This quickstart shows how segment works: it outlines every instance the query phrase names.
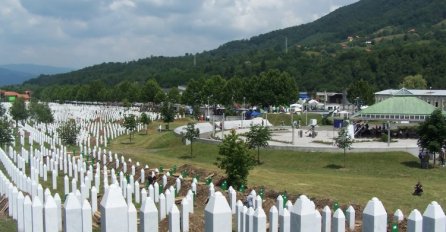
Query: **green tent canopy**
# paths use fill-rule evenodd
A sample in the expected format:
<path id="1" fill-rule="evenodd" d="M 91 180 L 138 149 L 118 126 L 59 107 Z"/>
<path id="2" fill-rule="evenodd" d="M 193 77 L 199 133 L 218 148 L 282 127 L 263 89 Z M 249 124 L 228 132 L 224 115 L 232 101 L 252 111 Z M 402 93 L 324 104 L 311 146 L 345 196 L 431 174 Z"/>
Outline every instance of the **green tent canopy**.
<path id="1" fill-rule="evenodd" d="M 432 114 L 436 107 L 416 97 L 412 96 L 403 95 L 401 96 L 395 96 L 384 100 L 366 108 L 358 112 L 352 116 L 352 119 L 369 120 L 401 121 L 405 121 L 418 122 L 423 121 Z"/>

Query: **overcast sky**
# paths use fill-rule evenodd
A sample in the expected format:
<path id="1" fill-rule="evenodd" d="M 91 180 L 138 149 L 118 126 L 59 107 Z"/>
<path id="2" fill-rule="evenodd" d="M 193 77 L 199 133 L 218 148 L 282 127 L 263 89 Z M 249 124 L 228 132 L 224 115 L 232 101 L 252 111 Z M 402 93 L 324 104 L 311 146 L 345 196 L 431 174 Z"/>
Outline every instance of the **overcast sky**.
<path id="1" fill-rule="evenodd" d="M 356 0 L 1 0 L 0 15 L 0 64 L 28 63 L 78 68 L 109 61 L 128 61 L 155 55 L 173 56 L 213 49 L 224 43 L 232 40 L 245 39 L 263 33 L 278 29 L 310 22 L 340 7 L 358 1 Z"/>

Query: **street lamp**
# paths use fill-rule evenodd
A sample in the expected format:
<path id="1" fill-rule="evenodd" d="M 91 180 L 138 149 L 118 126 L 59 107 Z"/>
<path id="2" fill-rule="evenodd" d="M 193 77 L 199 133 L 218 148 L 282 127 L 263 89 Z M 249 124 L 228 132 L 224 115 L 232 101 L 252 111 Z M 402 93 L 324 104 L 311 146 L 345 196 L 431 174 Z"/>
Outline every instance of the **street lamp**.
<path id="1" fill-rule="evenodd" d="M 243 101 L 242 116 L 241 126 L 243 129 L 243 124 L 245 113 L 245 97 L 243 97 Z"/>
<path id="2" fill-rule="evenodd" d="M 209 118 L 208 117 L 210 118 L 209 110 L 209 95 L 207 98 L 208 102 L 207 107 L 207 117 L 205 118 Z"/>

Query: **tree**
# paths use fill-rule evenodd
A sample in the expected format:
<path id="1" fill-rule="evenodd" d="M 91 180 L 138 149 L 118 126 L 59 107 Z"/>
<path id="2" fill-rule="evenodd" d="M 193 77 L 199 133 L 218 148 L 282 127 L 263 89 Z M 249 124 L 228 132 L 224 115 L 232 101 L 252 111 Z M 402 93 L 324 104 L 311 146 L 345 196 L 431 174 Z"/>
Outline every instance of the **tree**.
<path id="1" fill-rule="evenodd" d="M 136 120 L 134 115 L 132 114 L 129 115 L 124 117 L 123 127 L 125 127 L 129 132 L 129 140 L 131 144 L 132 135 L 136 129 Z"/>
<path id="2" fill-rule="evenodd" d="M 3 117 L 5 115 L 6 111 L 5 106 L 4 108 L 3 104 L 0 103 L 0 117 Z"/>
<path id="3" fill-rule="evenodd" d="M 335 142 L 338 147 L 339 148 L 343 149 L 344 153 L 344 167 L 345 169 L 346 155 L 346 150 L 351 148 L 353 141 L 351 136 L 349 135 L 346 127 L 343 127 L 339 132 L 339 134 L 337 138 L 336 137 Z"/>
<path id="4" fill-rule="evenodd" d="M 227 176 L 229 184 L 235 186 L 246 185 L 249 171 L 253 169 L 256 163 L 254 156 L 251 153 L 247 144 L 242 140 L 238 136 L 233 129 L 230 134 L 225 136 L 222 142 L 219 146 L 219 152 L 216 164 L 219 168 L 224 170 Z"/>
<path id="5" fill-rule="evenodd" d="M 173 103 L 180 103 L 181 96 L 179 91 L 177 87 L 172 87 L 174 88 L 171 88 L 167 94 L 167 97 L 168 101 L 172 102 Z"/>
<path id="6" fill-rule="evenodd" d="M 13 133 L 9 123 L 6 118 L 2 117 L 0 120 L 0 146 L 5 149 L 5 147 L 11 144 L 13 140 Z"/>
<path id="7" fill-rule="evenodd" d="M 417 130 L 419 135 L 418 144 L 421 148 L 425 149 L 434 154 L 434 167 L 435 165 L 435 154 L 441 150 L 442 146 L 444 146 L 446 137 L 446 121 L 445 117 L 442 113 L 442 109 L 437 109 L 432 112 L 429 118 L 427 118 L 424 122 L 420 124 Z"/>
<path id="8" fill-rule="evenodd" d="M 361 79 L 362 80 L 355 81 L 351 84 L 349 86 L 347 92 L 349 101 L 353 103 L 356 99 L 363 101 L 363 103 L 367 105 L 371 105 L 373 104 L 375 100 L 374 98 L 375 86 L 366 81 Z"/>
<path id="9" fill-rule="evenodd" d="M 16 128 L 18 125 L 18 121 L 22 121 L 27 119 L 28 117 L 28 110 L 26 109 L 26 105 L 24 99 L 19 97 L 20 98 L 16 98 L 16 99 L 12 105 L 11 109 L 10 107 L 10 112 L 12 116 L 12 117 L 16 122 Z"/>
<path id="10" fill-rule="evenodd" d="M 145 130 L 147 135 L 147 130 L 148 130 L 147 126 L 151 123 L 151 119 L 147 116 L 147 114 L 143 112 L 141 115 L 140 120 L 141 123 L 145 125 Z"/>
<path id="11" fill-rule="evenodd" d="M 64 145 L 72 145 L 72 146 L 76 145 L 77 139 L 77 137 L 80 131 L 80 127 L 78 127 L 73 119 L 71 119 L 67 121 L 59 126 L 56 130 Z"/>
<path id="12" fill-rule="evenodd" d="M 156 94 L 154 98 L 154 102 L 157 104 L 159 104 L 167 100 L 168 102 L 169 100 L 167 98 L 166 94 L 162 91 L 160 91 L 157 93 Z"/>
<path id="13" fill-rule="evenodd" d="M 174 121 L 175 113 L 174 108 L 170 102 L 163 102 L 163 104 L 161 110 L 161 116 L 163 120 L 163 122 L 167 123 L 167 128 L 165 129 L 169 129 L 169 123 Z"/>
<path id="14" fill-rule="evenodd" d="M 162 92 L 162 90 L 158 83 L 155 79 L 148 79 L 143 88 L 143 96 L 145 101 L 150 102 L 154 102 L 155 100 L 155 96 L 160 92 Z"/>
<path id="15" fill-rule="evenodd" d="M 52 112 L 48 104 L 46 103 L 40 103 L 36 101 L 31 101 L 30 105 L 29 106 L 29 117 L 37 121 L 37 122 L 46 124 L 54 122 L 54 117 Z"/>
<path id="16" fill-rule="evenodd" d="M 195 128 L 195 123 L 188 123 L 188 124 L 186 128 L 186 133 L 182 133 L 184 138 L 190 141 L 190 152 L 191 158 L 193 155 L 193 142 L 195 138 L 199 137 L 200 132 L 198 128 Z"/>
<path id="17" fill-rule="evenodd" d="M 267 127 L 260 125 L 255 125 L 250 127 L 250 131 L 246 134 L 247 141 L 246 141 L 250 148 L 257 148 L 257 163 L 260 164 L 260 147 L 266 147 L 269 145 L 267 141 L 271 139 L 271 132 L 268 127 Z"/>
<path id="18" fill-rule="evenodd" d="M 400 88 L 415 89 L 426 89 L 427 87 L 427 83 L 423 76 L 419 74 L 413 76 L 411 75 L 405 77 L 400 85 Z"/>

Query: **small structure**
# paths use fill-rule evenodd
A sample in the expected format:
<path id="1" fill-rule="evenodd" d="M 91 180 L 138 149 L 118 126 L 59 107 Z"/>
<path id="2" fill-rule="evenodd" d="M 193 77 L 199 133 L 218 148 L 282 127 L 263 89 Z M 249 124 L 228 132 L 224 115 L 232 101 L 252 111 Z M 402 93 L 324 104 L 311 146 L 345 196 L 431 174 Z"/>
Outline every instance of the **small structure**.
<path id="1" fill-rule="evenodd" d="M 375 102 L 380 102 L 392 97 L 397 96 L 409 96 L 416 97 L 436 107 L 438 107 L 445 111 L 446 107 L 446 90 L 418 89 L 409 89 L 404 88 L 397 90 L 393 89 L 389 89 L 378 92 L 375 93 Z"/>
<path id="2" fill-rule="evenodd" d="M 381 101 L 358 112 L 350 118 L 352 119 L 367 120 L 394 121 L 423 122 L 428 117 L 429 117 L 436 107 L 418 98 L 413 96 L 399 95 Z"/>
<path id="3" fill-rule="evenodd" d="M 16 99 L 21 98 L 25 101 L 29 101 L 31 97 L 30 94 L 31 94 L 30 91 L 25 91 L 24 95 L 13 91 L 10 91 L 0 90 L 0 95 L 1 101 L 6 102 L 14 102 Z"/>

